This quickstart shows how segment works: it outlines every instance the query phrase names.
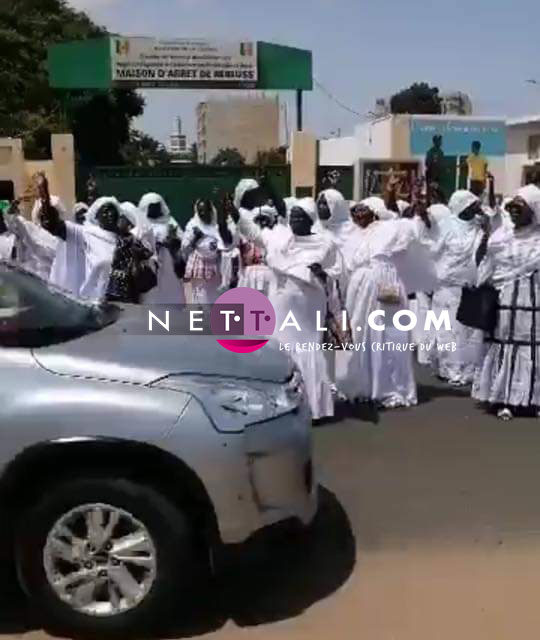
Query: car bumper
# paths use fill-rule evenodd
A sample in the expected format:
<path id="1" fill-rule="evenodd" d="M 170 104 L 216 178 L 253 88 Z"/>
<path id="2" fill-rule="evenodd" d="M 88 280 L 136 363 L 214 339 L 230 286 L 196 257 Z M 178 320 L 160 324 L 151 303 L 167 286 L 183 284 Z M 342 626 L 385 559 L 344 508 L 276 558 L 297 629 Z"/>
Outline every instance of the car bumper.
<path id="1" fill-rule="evenodd" d="M 307 525 L 312 521 L 317 511 L 317 484 L 313 468 L 311 422 L 308 408 L 302 405 L 298 411 L 273 420 L 248 427 L 244 435 L 245 449 L 252 501 L 255 508 L 250 528 L 249 535 L 260 529 L 279 522 L 293 519 Z"/>

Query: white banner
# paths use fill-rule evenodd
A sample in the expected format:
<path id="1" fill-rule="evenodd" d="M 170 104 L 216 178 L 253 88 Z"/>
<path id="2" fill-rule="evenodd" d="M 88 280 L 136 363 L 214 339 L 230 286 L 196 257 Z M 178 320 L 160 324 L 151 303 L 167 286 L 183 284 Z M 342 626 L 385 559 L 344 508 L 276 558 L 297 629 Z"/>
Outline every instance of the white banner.
<path id="1" fill-rule="evenodd" d="M 164 40 L 142 37 L 112 37 L 111 41 L 112 45 L 112 81 L 117 84 L 129 83 L 140 86 L 176 86 L 187 85 L 216 86 L 241 85 L 247 88 L 256 86 L 257 78 L 257 44 L 253 42 L 226 42 L 193 38 Z"/>

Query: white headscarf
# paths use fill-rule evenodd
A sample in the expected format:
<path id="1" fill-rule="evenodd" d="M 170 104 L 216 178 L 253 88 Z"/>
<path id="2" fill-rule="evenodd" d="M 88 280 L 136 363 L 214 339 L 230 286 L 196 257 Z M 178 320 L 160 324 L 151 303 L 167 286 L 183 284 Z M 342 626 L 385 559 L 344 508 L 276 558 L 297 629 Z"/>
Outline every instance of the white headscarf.
<path id="1" fill-rule="evenodd" d="M 304 197 L 306 198 L 297 199 L 293 206 L 301 208 L 311 219 L 313 223 L 318 222 L 318 215 L 317 206 L 315 200 L 311 197 Z"/>
<path id="2" fill-rule="evenodd" d="M 479 202 L 479 198 L 467 190 L 458 190 L 451 197 L 448 206 L 450 213 L 438 223 L 438 236 L 432 248 L 436 262 L 438 278 L 441 286 L 453 286 L 458 287 L 473 284 L 476 279 L 476 268 L 475 257 L 482 235 L 482 231 L 476 218 L 469 220 L 460 219 L 459 215 L 472 205 Z"/>
<path id="3" fill-rule="evenodd" d="M 363 206 L 367 207 L 377 216 L 379 220 L 394 220 L 398 218 L 398 216 L 395 212 L 388 210 L 384 201 L 382 198 L 374 196 L 362 200 L 359 204 Z"/>
<path id="4" fill-rule="evenodd" d="M 139 226 L 143 220 L 143 217 L 141 213 L 138 209 L 133 203 L 126 201 L 120 205 L 120 211 L 122 216 L 128 220 L 132 225 L 135 228 Z"/>
<path id="5" fill-rule="evenodd" d="M 468 190 L 459 190 L 453 193 L 448 204 L 448 207 L 454 216 L 458 216 L 468 208 L 474 204 L 480 201 L 478 197 Z"/>
<path id="6" fill-rule="evenodd" d="M 167 224 L 172 220 L 170 209 L 162 196 L 153 192 L 151 192 L 144 195 L 141 199 L 139 203 L 138 209 L 143 213 L 146 218 L 148 218 L 148 212 L 150 205 L 157 204 L 161 205 L 162 216 L 156 219 L 148 220 L 152 224 Z"/>
<path id="7" fill-rule="evenodd" d="M 507 283 L 523 276 L 529 275 L 540 267 L 540 189 L 534 185 L 528 185 L 517 191 L 516 195 L 524 199 L 535 215 L 534 223 L 522 228 L 515 228 L 510 224 L 502 224 L 492 235 L 489 240 L 486 256 L 479 267 L 479 281 L 484 282 L 489 279 L 496 285 Z"/>
<path id="8" fill-rule="evenodd" d="M 141 241 L 153 254 L 156 249 L 154 231 L 145 214 L 135 205 L 132 202 L 126 201 L 121 204 L 123 215 L 130 221 L 133 226 L 131 233 L 134 237 Z"/>
<path id="9" fill-rule="evenodd" d="M 235 189 L 234 200 L 233 200 L 235 208 L 238 210 L 241 208 L 242 199 L 247 192 L 254 190 L 259 188 L 259 183 L 254 179 L 250 178 L 246 178 L 239 181 Z"/>
<path id="10" fill-rule="evenodd" d="M 439 224 L 446 217 L 451 215 L 451 211 L 446 205 L 438 203 L 431 205 L 428 209 L 428 213 L 435 223 Z"/>
<path id="11" fill-rule="evenodd" d="M 100 197 L 94 202 L 88 210 L 85 220 L 85 224 L 88 225 L 100 226 L 97 220 L 97 215 L 101 208 L 109 204 L 115 207 L 120 215 L 123 215 L 123 211 L 119 201 L 114 197 Z"/>
<path id="12" fill-rule="evenodd" d="M 164 243 L 169 233 L 169 227 L 173 226 L 176 230 L 177 235 L 181 240 L 182 232 L 178 224 L 171 214 L 170 209 L 162 196 L 156 193 L 151 192 L 144 195 L 140 200 L 138 208 L 142 213 L 147 222 L 153 229 L 156 241 L 160 243 Z M 159 204 L 161 207 L 162 214 L 159 218 L 153 219 L 148 219 L 148 213 L 149 207 L 154 204 Z"/>
<path id="13" fill-rule="evenodd" d="M 345 200 L 342 194 L 338 191 L 334 189 L 327 189 L 319 194 L 318 200 L 324 195 L 330 211 L 330 219 L 323 221 L 321 219 L 317 225 L 332 233 L 337 244 L 342 249 L 351 233 L 355 230 L 355 226 L 351 218 L 349 201 Z"/>
<path id="14" fill-rule="evenodd" d="M 194 214 L 188 225 L 192 224 L 200 228 L 205 234 L 207 229 L 210 234 L 210 229 L 213 228 L 217 229 L 218 218 L 217 211 L 213 203 L 211 204 L 212 210 L 212 219 L 210 224 L 203 222 L 198 212 L 198 208 L 199 204 L 204 201 L 201 199 L 197 199 L 194 205 Z"/>
<path id="15" fill-rule="evenodd" d="M 530 184 L 518 190 L 517 195 L 523 199 L 535 214 L 536 224 L 540 224 L 540 188 L 533 184 Z"/>
<path id="16" fill-rule="evenodd" d="M 278 216 L 278 212 L 276 208 L 269 205 L 265 205 L 260 208 L 260 209 L 258 214 L 267 218 L 273 222 L 277 220 Z"/>
<path id="17" fill-rule="evenodd" d="M 284 198 L 284 202 L 286 209 L 287 219 L 289 215 L 291 210 L 295 205 L 297 198 L 291 196 L 289 197 Z"/>

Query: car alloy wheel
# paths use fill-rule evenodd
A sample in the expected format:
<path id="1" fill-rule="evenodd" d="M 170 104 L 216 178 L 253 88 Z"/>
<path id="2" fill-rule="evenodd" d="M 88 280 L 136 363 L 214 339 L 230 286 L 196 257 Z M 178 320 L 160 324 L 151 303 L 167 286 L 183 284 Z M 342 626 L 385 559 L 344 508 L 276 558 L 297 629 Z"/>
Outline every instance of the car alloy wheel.
<path id="1" fill-rule="evenodd" d="M 50 586 L 59 599 L 80 613 L 92 616 L 111 617 L 128 611 L 140 605 L 150 591 L 155 581 L 157 568 L 157 557 L 155 545 L 145 525 L 127 511 L 106 504 L 96 503 L 81 505 L 61 516 L 49 532 L 43 552 L 43 559 L 46 577 Z"/>

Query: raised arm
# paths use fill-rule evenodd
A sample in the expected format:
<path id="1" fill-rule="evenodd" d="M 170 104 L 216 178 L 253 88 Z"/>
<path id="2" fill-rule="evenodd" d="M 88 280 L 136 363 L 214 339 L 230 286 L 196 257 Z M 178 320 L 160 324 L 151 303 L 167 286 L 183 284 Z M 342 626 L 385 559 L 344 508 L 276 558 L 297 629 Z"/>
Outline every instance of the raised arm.
<path id="1" fill-rule="evenodd" d="M 266 248 L 266 243 L 264 237 L 263 230 L 258 225 L 245 215 L 240 212 L 238 222 L 238 230 L 248 241 L 252 242 L 262 248 Z"/>
<path id="2" fill-rule="evenodd" d="M 61 218 L 57 209 L 52 206 L 49 191 L 48 180 L 44 174 L 39 174 L 37 180 L 37 186 L 40 203 L 40 222 L 42 227 L 51 234 L 65 241 L 67 236 L 66 225 Z"/>
<path id="3" fill-rule="evenodd" d="M 385 191 L 385 197 L 384 197 L 386 208 L 390 211 L 400 214 L 399 208 L 397 202 L 397 191 L 401 181 L 398 176 L 397 176 L 392 172 L 389 177 Z"/>
<path id="4" fill-rule="evenodd" d="M 57 210 L 53 207 L 48 207 L 47 212 L 42 211 L 40 217 L 41 226 L 49 233 L 65 241 L 67 236 L 66 222 L 62 220 Z"/>

